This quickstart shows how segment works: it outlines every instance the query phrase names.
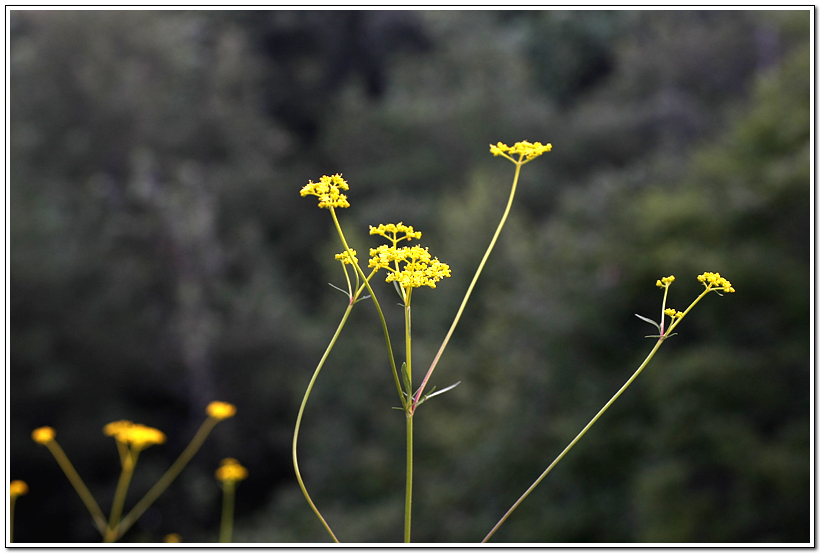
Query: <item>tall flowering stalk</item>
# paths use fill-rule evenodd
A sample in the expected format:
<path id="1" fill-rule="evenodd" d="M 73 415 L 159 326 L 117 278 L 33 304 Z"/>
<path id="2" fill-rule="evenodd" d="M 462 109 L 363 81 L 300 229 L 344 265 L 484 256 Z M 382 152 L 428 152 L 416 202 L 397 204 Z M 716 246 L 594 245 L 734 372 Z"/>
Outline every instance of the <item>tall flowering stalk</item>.
<path id="1" fill-rule="evenodd" d="M 651 335 L 646 337 L 658 338 L 656 343 L 643 362 L 626 382 L 598 412 L 589 422 L 510 508 L 483 539 L 481 543 L 486 543 L 514 511 L 585 434 L 632 383 L 648 364 L 666 339 L 674 335 L 673 331 L 697 303 L 710 292 L 721 293 L 734 293 L 735 291 L 730 282 L 718 273 L 705 272 L 696 278 L 704 285 L 704 289 L 698 297 L 682 312 L 666 307 L 666 302 L 669 288 L 675 277 L 671 275 L 657 280 L 656 286 L 662 288 L 664 293 L 661 309 L 660 323 L 637 314 L 636 316 L 656 327 L 658 331 L 658 335 Z M 666 316 L 670 319 L 670 325 L 666 327 Z"/>

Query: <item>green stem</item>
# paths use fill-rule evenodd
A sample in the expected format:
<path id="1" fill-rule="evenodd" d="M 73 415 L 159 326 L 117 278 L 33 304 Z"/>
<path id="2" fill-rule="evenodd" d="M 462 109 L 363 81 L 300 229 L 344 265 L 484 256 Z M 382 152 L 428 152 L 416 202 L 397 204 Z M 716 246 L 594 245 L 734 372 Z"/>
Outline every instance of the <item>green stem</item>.
<path id="1" fill-rule="evenodd" d="M 52 439 L 45 444 L 54 457 L 85 505 L 89 511 L 98 529 L 103 536 L 106 534 L 108 523 L 97 503 L 77 472 L 58 443 Z"/>
<path id="2" fill-rule="evenodd" d="M 324 353 L 309 383 L 304 396 L 298 414 L 294 434 L 292 446 L 292 456 L 296 477 L 299 485 L 304 495 L 310 506 L 334 541 L 339 544 L 339 542 L 335 535 L 315 505 L 307 491 L 300 473 L 297 456 L 297 446 L 300 427 L 306 404 L 315 382 L 324 364 L 336 342 L 352 310 L 354 304 L 352 298 L 343 316 L 338 327 Z"/>
<path id="3" fill-rule="evenodd" d="M 208 435 L 220 420 L 209 416 L 202 424 L 189 444 L 166 472 L 121 521 L 115 529 L 114 541 L 118 540 L 171 484 L 201 447 Z"/>
<path id="4" fill-rule="evenodd" d="M 406 477 L 405 522 L 404 539 L 405 543 L 410 543 L 412 500 L 413 466 L 413 419 L 412 404 L 408 404 L 406 408 Z M 408 398 L 412 395 L 412 362 L 411 309 L 409 303 L 412 289 L 406 292 L 405 297 L 405 328 L 406 350 L 406 366 L 408 386 L 407 392 Z"/>
<path id="5" fill-rule="evenodd" d="M 413 413 L 406 413 L 407 455 L 406 476 L 405 522 L 404 537 L 404 543 L 410 543 L 411 529 L 412 494 L 413 474 Z"/>
<path id="6" fill-rule="evenodd" d="M 13 494 L 10 498 L 9 511 L 9 543 L 13 543 L 14 517 L 16 500 L 17 496 Z"/>
<path id="7" fill-rule="evenodd" d="M 360 274 L 377 310 L 382 326 L 389 358 L 398 395 L 403 406 L 406 410 L 408 401 L 402 392 L 401 385 L 393 353 L 392 346 L 385 318 L 381 309 L 375 293 L 370 285 L 370 277 L 366 277 L 358 264 L 354 264 L 358 274 Z M 333 220 L 342 243 L 345 249 L 352 258 L 352 253 L 343 233 L 337 217 L 335 213 L 335 209 L 331 207 L 330 210 Z"/>
<path id="8" fill-rule="evenodd" d="M 234 513 L 235 493 L 235 482 L 231 480 L 226 480 L 223 484 L 223 506 L 219 542 L 222 543 L 230 543 L 232 539 L 232 533 Z"/>
<path id="9" fill-rule="evenodd" d="M 605 405 L 601 409 L 583 429 L 569 444 L 547 468 L 511 507 L 492 529 L 482 541 L 482 543 L 486 543 L 490 538 L 520 504 L 538 485 L 553 468 L 572 448 L 594 424 L 601 416 L 620 396 L 643 370 L 658 350 L 665 339 L 661 337 L 643 362 L 635 372 Z"/>
<path id="10" fill-rule="evenodd" d="M 108 528 L 104 541 L 109 543 L 116 538 L 116 530 L 120 521 L 126 498 L 128 488 L 132 478 L 139 451 L 128 451 L 122 459 L 122 469 L 116 490 L 109 520 Z"/>
<path id="11" fill-rule="evenodd" d="M 516 170 L 511 190 L 505 211 L 488 247 L 469 286 L 461 304 L 446 336 L 419 388 L 415 395 L 413 403 L 410 407 L 412 413 L 421 397 L 424 389 L 452 335 L 458 323 L 475 285 L 489 256 L 492 251 L 504 225 L 511 209 L 517 186 L 521 167 L 524 163 L 507 158 L 512 160 L 516 165 Z"/>

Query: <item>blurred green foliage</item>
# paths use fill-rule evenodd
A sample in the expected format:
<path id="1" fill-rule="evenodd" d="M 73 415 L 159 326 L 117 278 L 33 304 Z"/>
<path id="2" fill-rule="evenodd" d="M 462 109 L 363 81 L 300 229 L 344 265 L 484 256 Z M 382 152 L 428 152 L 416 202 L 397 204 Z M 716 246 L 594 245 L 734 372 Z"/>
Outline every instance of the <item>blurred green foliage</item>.
<path id="1" fill-rule="evenodd" d="M 105 511 L 109 508 L 117 476 L 117 453 L 101 426 L 124 417 L 162 429 L 170 440 L 142 455 L 130 502 L 145 492 L 187 443 L 212 398 L 236 403 L 239 415 L 217 428 L 191 466 L 124 539 L 151 542 L 176 531 L 188 542 L 217 540 L 220 495 L 213 473 L 222 457 L 237 457 L 250 471 L 238 490 L 235 540 L 245 542 L 325 542 L 327 538 L 296 487 L 288 454 L 300 397 L 347 301 L 325 283 L 343 281 L 333 254 L 341 250 L 327 215 L 297 193 L 308 180 L 341 171 L 351 185 L 351 208 L 339 214 L 353 248 L 373 247 L 367 225 L 402 221 L 424 231 L 424 243 L 454 270 L 452 278 L 414 298 L 415 366 L 431 361 L 503 209 L 514 168 L 487 153 L 489 142 L 550 141 L 555 150 L 524 168 L 514 211 L 432 382 L 440 388 L 460 380 L 460 387 L 425 404 L 416 417 L 414 542 L 477 542 L 624 381 L 651 347 L 647 326 L 632 314 L 654 317 L 661 305 L 655 279 L 674 273 L 669 305 L 682 310 L 700 290 L 695 275 L 716 270 L 731 280 L 738 293 L 702 301 L 639 379 L 497 533 L 494 542 L 805 542 L 809 541 L 810 289 L 809 11 L 235 12 L 11 11 L 10 22 L 10 478 L 26 479 L 32 491 L 17 505 L 15 538 L 22 542 L 96 542 L 95 529 L 53 460 L 28 437 L 31 429 L 48 423 Z M 343 542 L 398 542 L 402 529 L 404 432 L 377 318 L 369 303 L 356 308 L 309 402 L 300 443 L 302 473 L 315 501 Z M 389 325 L 400 334 L 401 310 L 393 308 L 391 286 L 378 283 Z"/>

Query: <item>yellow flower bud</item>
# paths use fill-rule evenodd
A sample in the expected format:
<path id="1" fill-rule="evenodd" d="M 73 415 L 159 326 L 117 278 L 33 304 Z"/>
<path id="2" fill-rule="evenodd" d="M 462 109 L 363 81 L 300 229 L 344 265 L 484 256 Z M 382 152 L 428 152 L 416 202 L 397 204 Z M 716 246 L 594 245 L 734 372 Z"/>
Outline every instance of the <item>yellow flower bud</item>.
<path id="1" fill-rule="evenodd" d="M 16 497 L 28 494 L 29 488 L 25 481 L 20 480 L 15 480 L 10 483 L 9 487 L 9 491 L 10 497 Z"/>
<path id="2" fill-rule="evenodd" d="M 207 407 L 207 414 L 211 417 L 217 420 L 223 420 L 232 417 L 236 414 L 236 407 L 230 403 L 218 401 L 212 401 Z"/>
<path id="3" fill-rule="evenodd" d="M 36 429 L 32 433 L 32 439 L 36 442 L 40 444 L 45 444 L 51 441 L 55 438 L 56 433 L 54 429 L 48 426 L 44 426 Z"/>

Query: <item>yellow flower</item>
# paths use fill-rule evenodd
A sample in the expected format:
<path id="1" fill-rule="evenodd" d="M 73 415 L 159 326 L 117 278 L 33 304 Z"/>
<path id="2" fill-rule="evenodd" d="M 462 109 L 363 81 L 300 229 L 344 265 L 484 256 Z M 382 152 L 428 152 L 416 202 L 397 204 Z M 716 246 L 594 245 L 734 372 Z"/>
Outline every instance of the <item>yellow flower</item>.
<path id="1" fill-rule="evenodd" d="M 675 309 L 668 308 L 663 312 L 667 315 L 673 319 L 680 318 L 683 316 L 683 313 L 675 310 Z"/>
<path id="2" fill-rule="evenodd" d="M 441 262 L 430 255 L 428 249 L 417 246 L 398 248 L 394 246 L 381 245 L 377 248 L 371 249 L 371 259 L 368 267 L 376 269 L 386 269 L 391 272 L 386 277 L 386 282 L 396 282 L 406 290 L 423 286 L 436 287 L 436 282 L 451 276 L 449 265 Z"/>
<path id="3" fill-rule="evenodd" d="M 246 479 L 248 475 L 247 469 L 240 464 L 235 458 L 227 458 L 222 460 L 221 465 L 215 472 L 216 479 L 222 482 L 237 482 Z"/>
<path id="4" fill-rule="evenodd" d="M 142 449 L 151 445 L 162 444 L 167 440 L 165 434 L 157 429 L 125 420 L 110 422 L 103 429 L 104 434 L 114 437 L 116 440 L 125 444 L 130 444 L 138 449 Z"/>
<path id="5" fill-rule="evenodd" d="M 405 225 L 401 222 L 397 224 L 381 224 L 377 227 L 370 226 L 370 235 L 380 235 L 392 241 L 394 245 L 401 240 L 408 240 L 421 238 L 422 234 L 420 231 L 414 231 L 414 227 Z M 403 237 L 399 238 L 397 233 L 404 233 Z M 389 233 L 393 236 L 388 236 Z"/>
<path id="6" fill-rule="evenodd" d="M 719 273 L 704 272 L 696 278 L 705 286 L 708 291 L 720 289 L 724 292 L 729 293 L 734 293 L 735 290 L 727 279 L 721 277 Z"/>
<path id="7" fill-rule="evenodd" d="M 529 161 L 551 150 L 553 146 L 549 143 L 543 146 L 540 142 L 532 143 L 525 141 L 515 143 L 512 148 L 500 142 L 495 145 L 490 145 L 490 151 L 495 156 L 501 155 L 517 163 L 521 162 L 522 160 Z M 519 154 L 519 158 L 517 161 L 509 156 Z"/>
<path id="8" fill-rule="evenodd" d="M 127 431 L 135 424 L 130 421 L 124 420 L 110 422 L 104 426 L 103 431 L 105 435 L 114 437 L 119 441 L 125 443 L 127 442 L 126 435 Z"/>
<path id="9" fill-rule="evenodd" d="M 672 275 L 671 275 L 667 277 L 663 277 L 662 279 L 656 281 L 656 286 L 659 287 L 668 287 L 675 279 L 676 278 Z"/>
<path id="10" fill-rule="evenodd" d="M 217 420 L 223 420 L 232 417 L 236 414 L 236 407 L 230 403 L 217 401 L 212 401 L 207 407 L 207 414 L 211 417 Z"/>
<path id="11" fill-rule="evenodd" d="M 180 534 L 176 533 L 170 533 L 165 536 L 163 541 L 166 543 L 181 543 L 182 541 Z"/>
<path id="12" fill-rule="evenodd" d="M 335 259 L 340 261 L 344 264 L 358 264 L 358 260 L 356 254 L 356 250 L 351 248 L 349 253 L 347 250 L 341 253 L 335 255 Z M 352 252 L 353 259 L 351 262 L 350 256 Z"/>
<path id="13" fill-rule="evenodd" d="M 36 442 L 40 444 L 45 444 L 51 441 L 55 438 L 56 433 L 54 429 L 48 426 L 44 426 L 36 429 L 32 433 L 32 439 Z"/>
<path id="14" fill-rule="evenodd" d="M 135 447 L 141 449 L 152 445 L 165 443 L 166 439 L 165 434 L 157 429 L 140 424 L 134 424 L 127 432 L 126 441 Z"/>
<path id="15" fill-rule="evenodd" d="M 313 195 L 319 197 L 319 208 L 348 208 L 349 204 L 345 195 L 340 193 L 340 190 L 350 190 L 347 183 L 342 177 L 340 173 L 332 176 L 322 176 L 317 184 L 311 181 L 301 189 L 300 193 L 302 197 L 309 195 Z"/>
<path id="16" fill-rule="evenodd" d="M 28 494 L 29 488 L 25 481 L 19 480 L 15 480 L 10 483 L 9 487 L 9 491 L 10 497 L 15 498 L 22 495 Z"/>

